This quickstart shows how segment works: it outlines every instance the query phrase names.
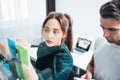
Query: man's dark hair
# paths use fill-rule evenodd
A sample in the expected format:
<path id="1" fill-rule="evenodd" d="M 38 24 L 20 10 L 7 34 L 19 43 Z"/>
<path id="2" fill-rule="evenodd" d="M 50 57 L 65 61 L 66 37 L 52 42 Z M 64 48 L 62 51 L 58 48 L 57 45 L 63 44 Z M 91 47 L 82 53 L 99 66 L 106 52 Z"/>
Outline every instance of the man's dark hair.
<path id="1" fill-rule="evenodd" d="M 102 5 L 100 9 L 100 16 L 103 18 L 113 18 L 119 21 L 120 21 L 120 0 L 114 0 L 110 1 Z"/>

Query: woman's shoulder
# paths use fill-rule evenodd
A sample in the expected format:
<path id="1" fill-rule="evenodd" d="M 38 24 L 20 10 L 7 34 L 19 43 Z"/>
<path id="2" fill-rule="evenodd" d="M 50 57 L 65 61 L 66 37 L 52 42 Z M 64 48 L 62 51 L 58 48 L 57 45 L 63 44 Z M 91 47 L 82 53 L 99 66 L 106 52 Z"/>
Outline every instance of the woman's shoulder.
<path id="1" fill-rule="evenodd" d="M 68 52 L 70 52 L 66 45 L 63 43 L 59 46 L 59 51 Z"/>
<path id="2" fill-rule="evenodd" d="M 72 57 L 71 53 L 65 44 L 61 44 L 59 47 L 59 51 L 57 52 L 60 53 L 56 55 L 67 55 L 66 56 L 67 57 L 68 55 L 69 58 Z M 65 57 L 65 56 L 64 56 L 64 57 Z"/>

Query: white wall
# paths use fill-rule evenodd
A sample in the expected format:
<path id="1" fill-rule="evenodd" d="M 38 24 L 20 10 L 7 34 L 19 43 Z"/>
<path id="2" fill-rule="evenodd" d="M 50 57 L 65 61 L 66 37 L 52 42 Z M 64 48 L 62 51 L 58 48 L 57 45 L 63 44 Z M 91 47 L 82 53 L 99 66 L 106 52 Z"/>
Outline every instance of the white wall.
<path id="1" fill-rule="evenodd" d="M 99 9 L 102 4 L 110 0 L 56 0 L 56 11 L 61 12 L 67 13 L 70 14 L 73 19 L 73 27 L 74 37 L 74 41 L 76 41 L 76 38 L 79 36 L 85 37 L 89 39 L 95 40 L 97 37 L 102 36 L 102 31 L 100 27 L 98 26 L 100 25 L 99 22 Z"/>

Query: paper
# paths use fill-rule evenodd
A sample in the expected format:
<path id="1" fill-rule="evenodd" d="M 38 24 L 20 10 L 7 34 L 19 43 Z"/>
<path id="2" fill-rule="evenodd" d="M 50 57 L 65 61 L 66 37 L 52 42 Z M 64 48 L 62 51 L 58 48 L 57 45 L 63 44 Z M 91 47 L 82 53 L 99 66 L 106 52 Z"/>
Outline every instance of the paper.
<path id="1" fill-rule="evenodd" d="M 72 78 L 75 80 L 86 80 L 88 79 L 84 79 L 77 77 Z M 90 80 L 94 80 L 96 79 L 92 79 Z"/>
<path id="2" fill-rule="evenodd" d="M 18 55 L 19 60 L 20 58 L 20 62 L 28 66 L 28 53 L 26 49 L 20 45 L 18 43 L 17 47 Z"/>
<path id="3" fill-rule="evenodd" d="M 9 50 L 13 57 L 16 57 L 16 46 L 15 41 L 11 40 L 12 39 L 7 38 Z"/>

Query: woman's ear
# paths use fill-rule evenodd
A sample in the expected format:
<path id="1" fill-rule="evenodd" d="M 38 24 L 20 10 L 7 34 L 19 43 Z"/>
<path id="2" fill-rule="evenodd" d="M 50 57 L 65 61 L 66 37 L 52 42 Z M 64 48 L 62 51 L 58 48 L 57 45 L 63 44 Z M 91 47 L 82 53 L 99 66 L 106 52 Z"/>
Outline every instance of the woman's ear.
<path id="1" fill-rule="evenodd" d="M 67 36 L 65 32 L 63 35 L 63 39 L 64 38 Z"/>

